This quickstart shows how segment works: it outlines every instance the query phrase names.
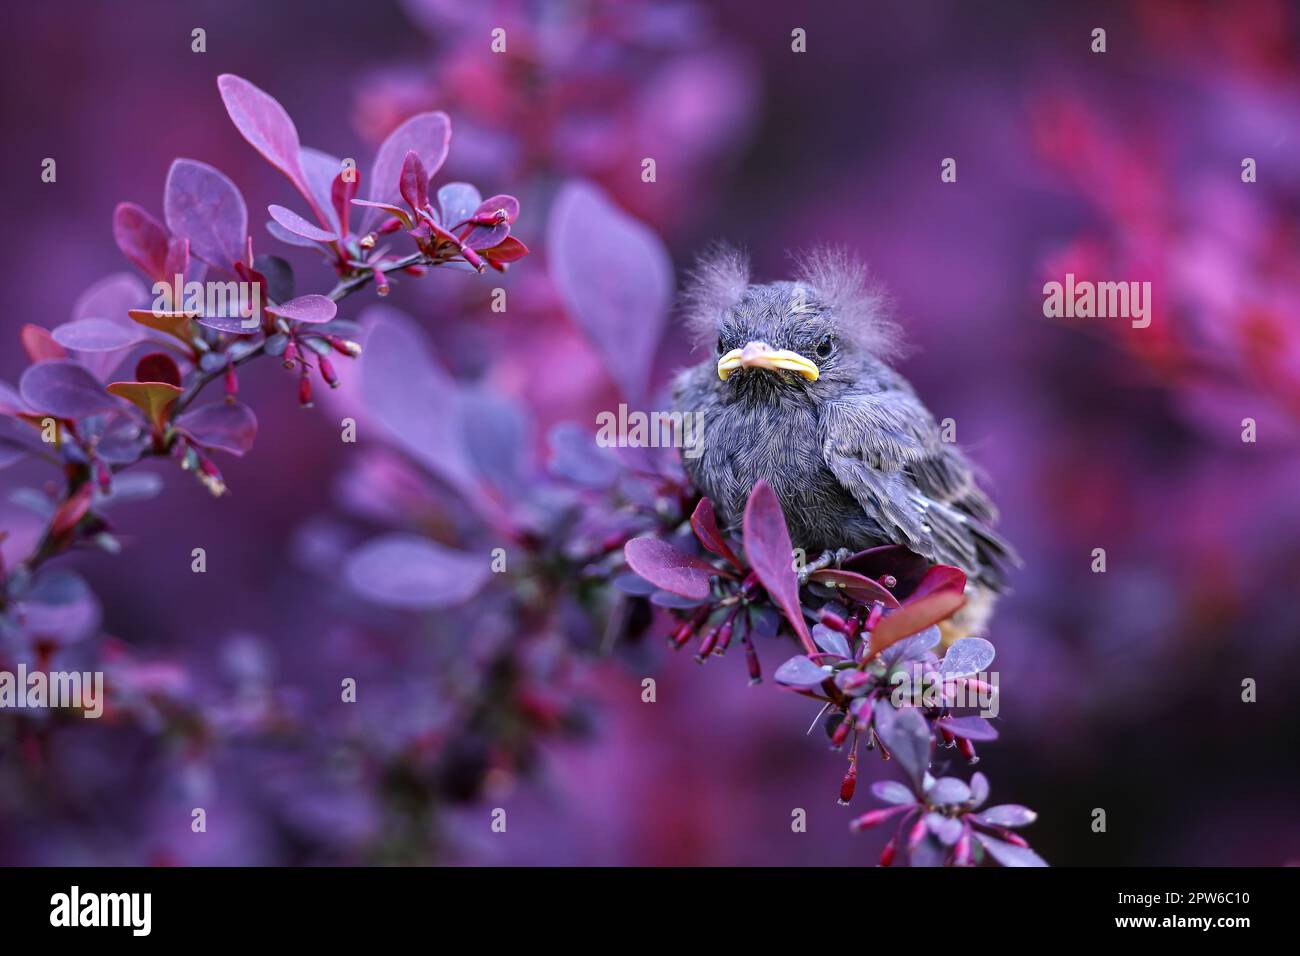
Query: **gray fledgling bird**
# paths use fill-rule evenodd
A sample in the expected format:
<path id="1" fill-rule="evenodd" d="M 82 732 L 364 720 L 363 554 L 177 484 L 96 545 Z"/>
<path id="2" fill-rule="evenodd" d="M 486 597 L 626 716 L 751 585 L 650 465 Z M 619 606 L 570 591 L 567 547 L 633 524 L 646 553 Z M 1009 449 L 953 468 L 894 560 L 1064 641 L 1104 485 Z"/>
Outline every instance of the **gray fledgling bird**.
<path id="1" fill-rule="evenodd" d="M 703 413 L 702 449 L 681 461 L 696 488 L 711 499 L 723 524 L 738 529 L 750 490 L 760 478 L 769 482 L 781 501 L 794 545 L 825 564 L 832 553 L 896 542 L 935 562 L 956 565 L 968 573 L 968 603 L 945 638 L 982 632 L 996 594 L 1005 588 L 1005 565 L 1019 562 L 1010 546 L 992 531 L 997 510 L 977 484 L 974 470 L 957 446 L 941 441 L 941 431 L 906 379 L 886 363 L 899 353 L 899 328 L 887 318 L 884 293 L 868 283 L 862 265 L 841 251 L 821 250 L 799 260 L 796 280 L 752 285 L 745 256 L 724 247 L 701 260 L 690 278 L 685 299 L 686 320 L 698 343 L 714 346 L 715 356 L 679 374 L 673 390 L 676 411 Z"/>

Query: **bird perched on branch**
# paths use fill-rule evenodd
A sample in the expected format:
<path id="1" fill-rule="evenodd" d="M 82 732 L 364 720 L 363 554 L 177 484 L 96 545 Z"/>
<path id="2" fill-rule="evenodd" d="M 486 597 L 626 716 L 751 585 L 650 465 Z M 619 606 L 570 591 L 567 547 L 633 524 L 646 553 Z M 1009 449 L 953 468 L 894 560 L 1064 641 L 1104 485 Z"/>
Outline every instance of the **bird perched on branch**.
<path id="1" fill-rule="evenodd" d="M 680 374 L 674 386 L 675 411 L 703 413 L 703 446 L 681 460 L 696 489 L 711 499 L 723 523 L 738 528 L 750 490 L 759 479 L 767 480 L 780 499 L 794 545 L 823 567 L 836 555 L 890 543 L 900 544 L 935 562 L 958 566 L 968 574 L 967 605 L 957 619 L 961 633 L 981 633 L 996 594 L 1005 589 L 1005 566 L 1019 562 L 1012 548 L 992 530 L 998 512 L 977 483 L 973 467 L 954 444 L 942 441 L 940 428 L 906 379 L 887 363 L 899 354 L 899 329 L 888 317 L 884 294 L 868 282 L 863 266 L 844 252 L 823 249 L 800 259 L 795 280 L 752 285 L 744 254 L 723 247 L 702 259 L 690 277 L 685 300 L 686 321 L 697 342 L 713 347 L 715 355 Z"/>

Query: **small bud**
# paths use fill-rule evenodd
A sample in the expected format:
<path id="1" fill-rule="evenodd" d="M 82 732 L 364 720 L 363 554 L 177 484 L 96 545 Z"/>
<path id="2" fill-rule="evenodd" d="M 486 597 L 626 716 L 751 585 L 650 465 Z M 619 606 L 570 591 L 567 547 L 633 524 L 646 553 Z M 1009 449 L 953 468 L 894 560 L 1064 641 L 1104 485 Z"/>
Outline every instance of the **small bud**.
<path id="1" fill-rule="evenodd" d="M 307 367 L 304 365 L 300 380 L 298 390 L 298 398 L 301 406 L 305 408 L 313 407 L 311 382 L 308 373 Z"/>
<path id="2" fill-rule="evenodd" d="M 972 842 L 969 827 L 966 827 L 957 841 L 954 852 L 953 860 L 954 866 L 965 866 L 969 863 L 971 854 L 971 846 Z"/>
<path id="3" fill-rule="evenodd" d="M 998 831 L 1001 838 L 1007 842 L 1023 848 L 1029 848 L 1028 842 L 1018 834 L 1008 829 L 1002 828 Z"/>
<path id="4" fill-rule="evenodd" d="M 908 835 L 908 845 L 909 851 L 915 848 L 925 837 L 927 829 L 926 817 L 923 812 L 911 829 Z"/>
<path id="5" fill-rule="evenodd" d="M 337 388 L 340 383 L 337 373 L 329 359 L 322 355 L 318 357 L 319 370 L 322 377 L 331 388 Z"/>
<path id="6" fill-rule="evenodd" d="M 896 856 L 896 839 L 891 838 L 882 851 L 879 861 L 880 867 L 887 867 L 891 865 Z"/>
<path id="7" fill-rule="evenodd" d="M 734 626 L 733 625 L 734 619 L 728 618 L 723 624 L 719 630 L 718 639 L 713 651 L 716 656 L 722 656 L 728 648 L 733 635 Z"/>
<path id="8" fill-rule="evenodd" d="M 751 686 L 762 682 L 762 678 L 761 667 L 757 652 L 751 640 L 746 636 L 744 641 L 746 653 L 746 660 L 749 677 L 749 682 Z"/>
<path id="9" fill-rule="evenodd" d="M 957 738 L 958 749 L 962 756 L 972 765 L 979 762 L 974 745 L 968 738 Z"/>
<path id="10" fill-rule="evenodd" d="M 843 746 L 854 723 L 846 717 L 842 717 L 832 733 L 831 742 L 832 748 L 837 749 Z"/>
<path id="11" fill-rule="evenodd" d="M 326 335 L 326 340 L 338 353 L 353 358 L 361 357 L 362 352 L 362 348 L 360 344 L 352 340 L 344 339 L 334 335 Z"/>
<path id="12" fill-rule="evenodd" d="M 227 487 L 220 472 L 210 459 L 200 456 L 197 476 L 200 481 L 214 497 L 220 497 L 226 493 Z"/>
<path id="13" fill-rule="evenodd" d="M 378 230 L 378 234 L 383 235 L 387 235 L 397 231 L 402 228 L 402 221 L 396 217 L 391 217 L 382 224 Z"/>
<path id="14" fill-rule="evenodd" d="M 882 602 L 876 600 L 873 604 L 864 625 L 867 630 L 874 630 L 879 621 L 884 609 Z"/>
<path id="15" fill-rule="evenodd" d="M 101 492 L 107 494 L 111 489 L 112 478 L 110 469 L 102 459 L 96 458 L 94 461 L 94 470 L 96 482 Z"/>
<path id="16" fill-rule="evenodd" d="M 408 266 L 403 270 L 405 273 L 414 277 L 422 277 L 427 274 L 427 267 L 420 264 L 414 264 L 409 266 Z"/>
<path id="17" fill-rule="evenodd" d="M 227 402 L 234 402 L 238 394 L 238 381 L 237 376 L 233 362 L 228 361 L 224 373 L 224 389 Z"/>
<path id="18" fill-rule="evenodd" d="M 717 641 L 721 627 L 713 627 L 704 636 L 700 644 L 695 657 L 696 662 L 703 664 L 706 658 L 711 652 Z"/>
<path id="19" fill-rule="evenodd" d="M 874 827 L 884 822 L 903 810 L 909 808 L 908 804 L 904 804 L 870 810 L 850 822 L 850 829 L 855 832 Z"/>
<path id="20" fill-rule="evenodd" d="M 293 369 L 298 359 L 298 349 L 296 341 L 291 339 L 286 346 L 283 355 L 283 366 L 287 369 Z"/>
<path id="21" fill-rule="evenodd" d="M 847 805 L 851 802 L 856 790 L 857 771 L 856 762 L 852 762 L 841 783 L 838 803 L 841 805 Z"/>
<path id="22" fill-rule="evenodd" d="M 848 634 L 850 629 L 848 622 L 838 615 L 828 609 L 823 607 L 818 614 L 819 622 L 829 628 L 843 634 Z"/>
<path id="23" fill-rule="evenodd" d="M 897 586 L 897 579 L 892 575 L 886 574 L 878 579 L 880 584 L 887 589 L 892 589 Z"/>
<path id="24" fill-rule="evenodd" d="M 383 270 L 379 268 L 375 268 L 373 272 L 377 293 L 381 296 L 387 296 L 391 290 L 390 284 Z"/>
<path id="25" fill-rule="evenodd" d="M 373 249 L 377 242 L 377 238 L 374 232 L 370 232 L 359 240 L 360 249 L 367 250 Z M 390 220 L 395 222 L 397 220 Z"/>

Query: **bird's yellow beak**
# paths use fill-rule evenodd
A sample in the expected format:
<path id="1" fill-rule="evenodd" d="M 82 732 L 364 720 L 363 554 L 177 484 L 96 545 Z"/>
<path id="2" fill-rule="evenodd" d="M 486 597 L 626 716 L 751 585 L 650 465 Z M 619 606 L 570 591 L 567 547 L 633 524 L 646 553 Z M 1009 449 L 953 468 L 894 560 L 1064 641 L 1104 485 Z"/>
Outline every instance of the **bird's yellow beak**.
<path id="1" fill-rule="evenodd" d="M 760 341 L 749 343 L 742 348 L 734 349 L 720 357 L 718 364 L 718 375 L 724 381 L 737 369 L 751 367 L 775 370 L 789 370 L 797 372 L 810 381 L 816 381 L 821 373 L 816 363 L 799 353 L 789 350 L 774 350 L 766 343 Z"/>

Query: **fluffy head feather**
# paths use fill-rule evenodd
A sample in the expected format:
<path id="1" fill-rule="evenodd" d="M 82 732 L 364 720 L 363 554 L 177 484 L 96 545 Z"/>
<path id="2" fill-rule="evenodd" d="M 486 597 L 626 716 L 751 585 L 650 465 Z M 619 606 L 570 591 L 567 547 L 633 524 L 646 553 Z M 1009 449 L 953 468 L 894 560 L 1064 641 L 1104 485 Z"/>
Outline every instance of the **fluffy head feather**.
<path id="1" fill-rule="evenodd" d="M 850 336 L 861 349 L 881 359 L 896 358 L 902 351 L 902 336 L 900 326 L 891 318 L 892 302 L 882 286 L 871 278 L 864 263 L 845 249 L 838 247 L 821 247 L 794 256 L 797 281 L 812 290 L 818 303 L 833 313 L 843 334 Z"/>
<path id="2" fill-rule="evenodd" d="M 697 346 L 710 347 L 717 337 L 718 324 L 722 316 L 741 300 L 750 283 L 750 268 L 747 256 L 741 249 L 720 242 L 706 250 L 687 274 L 685 287 L 682 296 L 682 313 L 691 339 Z"/>

